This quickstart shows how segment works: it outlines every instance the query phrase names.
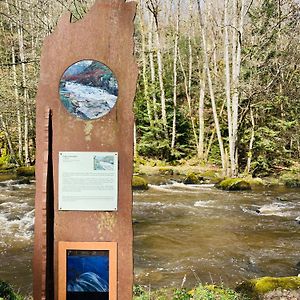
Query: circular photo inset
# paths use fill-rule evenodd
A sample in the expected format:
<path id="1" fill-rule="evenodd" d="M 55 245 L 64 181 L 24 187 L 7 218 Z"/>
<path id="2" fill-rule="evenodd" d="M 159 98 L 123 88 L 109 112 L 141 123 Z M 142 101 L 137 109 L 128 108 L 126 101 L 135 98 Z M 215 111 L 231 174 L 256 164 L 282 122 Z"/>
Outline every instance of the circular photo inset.
<path id="1" fill-rule="evenodd" d="M 116 103 L 118 95 L 118 83 L 114 74 L 107 66 L 98 61 L 92 60 L 82 60 L 72 65 L 66 70 L 61 78 L 59 90 L 61 100 L 65 108 L 73 115 L 84 120 L 91 120 L 100 118 L 109 113 Z"/>

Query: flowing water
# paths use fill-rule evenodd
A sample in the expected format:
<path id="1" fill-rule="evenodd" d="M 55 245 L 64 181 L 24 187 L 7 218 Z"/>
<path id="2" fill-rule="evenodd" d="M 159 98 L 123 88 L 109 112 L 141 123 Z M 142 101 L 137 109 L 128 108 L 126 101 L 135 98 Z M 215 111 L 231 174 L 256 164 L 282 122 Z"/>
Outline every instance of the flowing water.
<path id="1" fill-rule="evenodd" d="M 134 224 L 135 240 L 134 244 L 135 264 L 135 278 L 137 283 L 154 287 L 169 286 L 180 286 L 185 277 L 185 286 L 192 286 L 198 282 L 214 282 L 234 286 L 236 281 L 259 276 L 278 276 L 297 275 L 300 271 L 300 191 L 295 189 L 276 188 L 242 192 L 229 192 L 217 190 L 211 185 L 188 185 L 173 182 L 162 185 L 151 185 L 148 191 L 134 193 Z M 30 293 L 32 278 L 31 264 L 32 250 L 34 206 L 34 185 L 19 185 L 12 182 L 7 182 L 0 187 L 0 279 L 11 281 L 25 293 Z"/>
<path id="2" fill-rule="evenodd" d="M 32 264 L 31 262 L 33 250 L 33 235 L 34 213 L 34 198 L 35 188 L 34 184 L 22 185 L 18 184 L 14 181 L 9 181 L 5 182 L 2 182 L 0 188 L 0 280 L 10 281 L 24 293 L 30 293 L 32 288 Z"/>
<path id="3" fill-rule="evenodd" d="M 200 185 L 188 186 L 175 182 L 171 184 L 157 186 L 153 185 L 149 191 L 135 195 L 134 215 L 136 220 L 135 231 L 135 263 L 136 281 L 145 284 L 150 284 L 155 287 L 169 285 L 180 286 L 186 277 L 186 286 L 192 286 L 200 281 L 222 283 L 231 286 L 242 279 L 260 276 L 278 276 L 297 275 L 300 271 L 296 266 L 300 261 L 300 195 L 299 190 L 281 188 L 256 191 L 238 192 L 228 192 L 218 190 L 211 185 Z"/>

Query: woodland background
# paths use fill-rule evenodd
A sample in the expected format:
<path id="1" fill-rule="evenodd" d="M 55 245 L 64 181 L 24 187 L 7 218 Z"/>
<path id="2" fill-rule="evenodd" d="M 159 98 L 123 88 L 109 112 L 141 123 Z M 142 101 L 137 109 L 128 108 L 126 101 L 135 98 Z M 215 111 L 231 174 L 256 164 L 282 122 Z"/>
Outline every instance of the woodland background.
<path id="1" fill-rule="evenodd" d="M 300 157 L 300 94 L 300 72 L 299 68 L 300 54 L 300 2 L 295 0 L 146 0 L 139 0 L 136 21 L 136 52 L 140 73 L 135 104 L 135 155 L 147 159 L 161 159 L 173 164 L 192 158 L 202 165 L 213 164 L 221 167 L 229 177 L 247 173 L 261 177 L 296 164 Z M 39 61 L 43 39 L 54 30 L 60 16 L 67 11 L 71 11 L 73 23 L 82 18 L 95 1 L 86 0 L 0 0 L 0 142 L 1 154 L 0 163 L 23 165 L 35 164 L 35 99 L 39 75 Z"/>

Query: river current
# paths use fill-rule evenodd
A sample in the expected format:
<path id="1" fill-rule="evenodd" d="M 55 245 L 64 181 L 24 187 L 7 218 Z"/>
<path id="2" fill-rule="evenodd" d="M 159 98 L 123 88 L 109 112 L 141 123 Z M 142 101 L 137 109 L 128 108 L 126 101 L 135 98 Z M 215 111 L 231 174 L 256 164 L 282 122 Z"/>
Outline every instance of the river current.
<path id="1" fill-rule="evenodd" d="M 151 185 L 148 191 L 134 193 L 134 240 L 135 282 L 144 285 L 150 285 L 155 288 L 165 286 L 179 286 L 184 285 L 190 287 L 200 282 L 211 282 L 233 286 L 238 281 L 248 278 L 264 276 L 285 276 L 298 275 L 300 271 L 300 196 L 299 189 L 288 189 L 281 187 L 242 192 L 228 192 L 218 190 L 211 185 L 185 185 L 174 181 L 167 184 Z M 1 183 L 0 193 L 0 279 L 10 281 L 24 293 L 30 293 L 32 288 L 32 277 L 31 264 L 33 244 L 34 204 L 35 184 L 19 185 L 12 182 Z"/>

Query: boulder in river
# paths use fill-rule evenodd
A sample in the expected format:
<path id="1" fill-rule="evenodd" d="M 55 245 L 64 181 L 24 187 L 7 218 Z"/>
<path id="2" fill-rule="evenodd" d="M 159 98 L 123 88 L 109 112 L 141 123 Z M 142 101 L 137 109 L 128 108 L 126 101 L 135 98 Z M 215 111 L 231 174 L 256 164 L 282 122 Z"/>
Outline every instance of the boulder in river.
<path id="1" fill-rule="evenodd" d="M 133 190 L 146 190 L 150 187 L 148 187 L 148 182 L 143 178 L 139 176 L 133 176 L 132 182 L 132 186 Z"/>
<path id="2" fill-rule="evenodd" d="M 203 182 L 203 177 L 199 176 L 201 177 L 197 176 L 194 172 L 188 172 L 184 180 L 184 183 L 187 184 L 197 184 L 201 183 L 202 180 Z"/>
<path id="3" fill-rule="evenodd" d="M 35 176 L 35 167 L 33 166 L 29 166 L 31 167 L 21 167 L 17 168 L 16 172 L 17 174 L 17 176 L 22 176 L 31 177 Z"/>
<path id="4" fill-rule="evenodd" d="M 238 191 L 247 190 L 251 190 L 251 186 L 249 182 L 246 180 L 242 178 L 227 178 L 216 185 L 217 188 L 230 191 Z"/>
<path id="5" fill-rule="evenodd" d="M 284 290 L 300 290 L 300 277 L 293 276 L 291 277 L 265 277 L 247 280 L 241 283 L 236 287 L 236 291 L 243 294 L 247 295 L 251 299 L 260 299 L 264 295 L 272 291 L 279 290 L 277 289 Z"/>

